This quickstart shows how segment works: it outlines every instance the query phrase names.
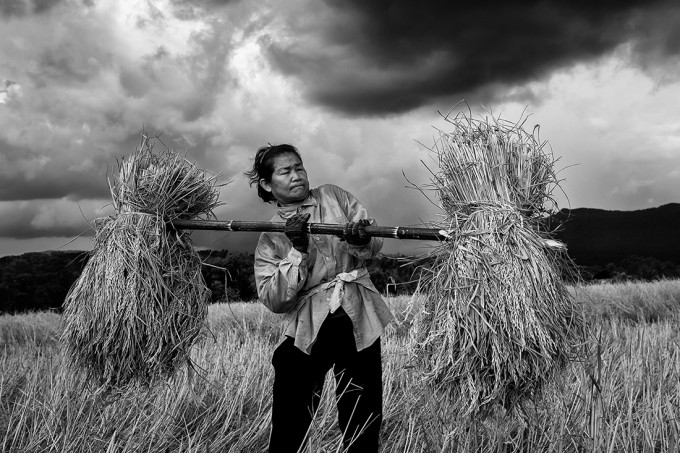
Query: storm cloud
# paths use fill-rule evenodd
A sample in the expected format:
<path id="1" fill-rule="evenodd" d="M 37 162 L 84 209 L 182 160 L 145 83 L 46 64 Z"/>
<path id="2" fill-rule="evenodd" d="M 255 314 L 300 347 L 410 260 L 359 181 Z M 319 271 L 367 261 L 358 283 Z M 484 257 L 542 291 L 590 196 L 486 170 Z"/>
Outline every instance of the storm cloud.
<path id="1" fill-rule="evenodd" d="M 292 19 L 279 32 L 263 37 L 270 62 L 282 72 L 299 80 L 299 87 L 311 101 L 348 115 L 377 115 L 404 112 L 437 100 L 465 98 L 483 102 L 503 99 L 509 88 L 542 78 L 551 72 L 575 63 L 590 61 L 622 45 L 630 45 L 639 64 L 648 66 L 670 57 L 677 58 L 680 53 L 680 4 L 671 0 L 581 1 L 517 1 L 457 2 L 445 1 L 415 2 L 408 0 L 327 0 L 324 7 L 314 8 L 314 20 Z M 532 97 L 529 90 L 521 96 Z"/>
<path id="2" fill-rule="evenodd" d="M 46 13 L 63 1 L 64 0 L 3 0 L 0 3 L 0 16 L 9 17 L 23 17 L 27 15 Z M 90 4 L 90 1 L 84 1 L 83 4 Z"/>
<path id="3" fill-rule="evenodd" d="M 257 148 L 269 142 L 295 144 L 302 152 L 312 185 L 335 183 L 354 193 L 383 225 L 420 225 L 437 218 L 437 213 L 419 191 L 405 189 L 404 171 L 413 183 L 427 183 L 429 175 L 419 161 L 428 157 L 419 143 L 431 144 L 440 109 L 446 111 L 464 98 L 478 114 L 482 104 L 515 120 L 526 107 L 563 160 L 572 205 L 632 210 L 677 200 L 680 135 L 675 113 L 680 92 L 680 3 L 668 0 L 579 1 L 490 1 L 485 3 L 339 0 L 149 0 L 5 0 L 0 7 L 0 254 L 65 244 L 76 235 L 92 233 L 88 224 L 110 200 L 107 178 L 116 173 L 116 160 L 136 150 L 142 134 L 162 134 L 162 141 L 230 184 L 222 189 L 217 216 L 224 219 L 269 219 L 273 208 L 260 202 L 244 175 Z M 200 245 L 251 250 L 256 237 L 205 233 L 194 236 Z M 395 242 L 386 241 L 387 250 L 395 251 Z"/>
<path id="4" fill-rule="evenodd" d="M 0 122 L 4 125 L 0 137 L 0 201 L 71 197 L 77 199 L 102 197 L 108 190 L 106 178 L 115 168 L 115 159 L 135 150 L 143 130 L 150 134 L 165 133 L 170 144 L 182 149 L 191 144 L 195 159 L 200 159 L 206 151 L 207 141 L 215 134 L 204 121 L 213 113 L 220 93 L 230 85 L 227 67 L 231 44 L 229 27 L 198 21 L 179 21 L 149 4 L 147 9 L 138 8 L 133 15 L 121 16 L 128 21 L 113 20 L 119 12 L 115 3 L 91 8 L 77 2 L 65 2 L 55 6 L 50 17 L 39 15 L 8 20 L 2 24 L 6 39 L 0 41 Z"/>

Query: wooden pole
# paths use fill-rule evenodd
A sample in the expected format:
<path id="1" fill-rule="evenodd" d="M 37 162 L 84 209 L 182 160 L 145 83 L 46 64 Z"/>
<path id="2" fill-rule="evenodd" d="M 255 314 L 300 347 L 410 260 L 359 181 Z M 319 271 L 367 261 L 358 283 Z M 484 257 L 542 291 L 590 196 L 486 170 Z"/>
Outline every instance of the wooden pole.
<path id="1" fill-rule="evenodd" d="M 211 220 L 176 220 L 172 222 L 174 227 L 179 229 L 200 230 L 267 232 L 285 232 L 285 223 L 230 220 L 225 221 Z M 402 239 L 433 240 L 443 241 L 449 238 L 448 234 L 437 229 L 409 227 L 375 226 L 366 226 L 366 233 L 373 237 L 380 237 Z M 344 224 L 307 223 L 308 231 L 312 234 L 328 234 L 343 237 Z"/>

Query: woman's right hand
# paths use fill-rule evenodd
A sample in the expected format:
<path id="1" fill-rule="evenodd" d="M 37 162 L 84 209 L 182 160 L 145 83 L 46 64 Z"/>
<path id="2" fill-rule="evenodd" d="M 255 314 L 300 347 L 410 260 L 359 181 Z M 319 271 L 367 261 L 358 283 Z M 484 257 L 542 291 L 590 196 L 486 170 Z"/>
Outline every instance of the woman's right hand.
<path id="1" fill-rule="evenodd" d="M 294 248 L 302 253 L 307 253 L 307 249 L 309 244 L 309 235 L 307 229 L 307 222 L 310 217 L 310 213 L 296 213 L 287 219 L 285 227 L 285 234 L 291 242 Z"/>

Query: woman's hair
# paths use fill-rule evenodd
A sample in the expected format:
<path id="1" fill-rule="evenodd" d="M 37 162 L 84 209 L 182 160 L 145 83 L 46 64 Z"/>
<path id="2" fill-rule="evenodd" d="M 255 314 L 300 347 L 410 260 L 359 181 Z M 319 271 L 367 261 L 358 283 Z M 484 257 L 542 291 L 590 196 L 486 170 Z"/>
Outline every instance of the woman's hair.
<path id="1" fill-rule="evenodd" d="M 262 179 L 270 183 L 274 168 L 274 161 L 277 156 L 290 153 L 295 155 L 302 160 L 300 153 L 294 146 L 288 144 L 270 145 L 259 148 L 256 153 L 252 169 L 244 173 L 249 179 L 250 186 L 256 185 L 258 196 L 265 202 L 276 201 L 271 193 L 262 188 L 259 182 Z"/>

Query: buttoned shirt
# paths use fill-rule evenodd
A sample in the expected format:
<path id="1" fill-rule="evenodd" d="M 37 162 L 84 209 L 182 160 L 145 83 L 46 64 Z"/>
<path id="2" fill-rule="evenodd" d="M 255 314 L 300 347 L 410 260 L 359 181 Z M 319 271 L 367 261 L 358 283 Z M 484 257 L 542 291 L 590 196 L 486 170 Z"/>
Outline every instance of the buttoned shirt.
<path id="1" fill-rule="evenodd" d="M 373 237 L 368 244 L 361 246 L 351 245 L 332 235 L 311 234 L 306 254 L 296 250 L 284 233 L 269 232 L 261 234 L 255 253 L 254 268 L 259 300 L 274 313 L 283 313 L 284 335 L 295 338 L 295 346 L 309 355 L 322 323 L 329 314 L 332 302 L 343 308 L 352 321 L 356 346 L 359 351 L 371 345 L 383 332 L 385 327 L 394 317 L 371 281 L 363 263 L 377 254 L 382 247 L 382 239 Z M 309 196 L 302 202 L 292 206 L 280 207 L 271 221 L 282 222 L 297 212 L 310 214 L 309 223 L 321 223 L 344 224 L 368 218 L 375 225 L 375 220 L 369 218 L 367 210 L 352 194 L 334 185 L 325 185 L 310 190 Z"/>

